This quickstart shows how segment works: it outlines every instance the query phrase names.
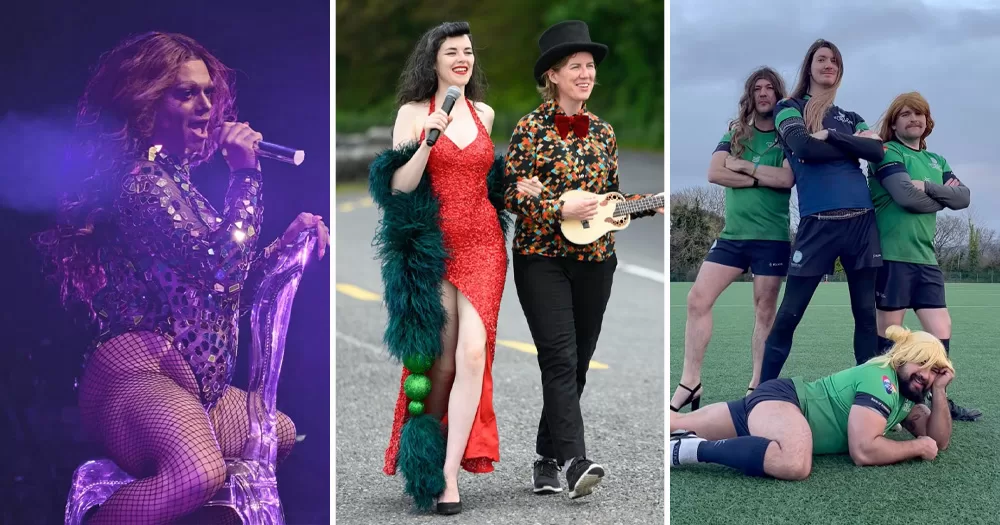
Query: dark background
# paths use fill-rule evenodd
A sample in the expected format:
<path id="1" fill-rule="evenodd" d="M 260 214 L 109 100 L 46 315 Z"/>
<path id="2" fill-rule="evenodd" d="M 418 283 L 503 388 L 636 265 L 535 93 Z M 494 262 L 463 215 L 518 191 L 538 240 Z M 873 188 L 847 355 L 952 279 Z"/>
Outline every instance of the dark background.
<path id="1" fill-rule="evenodd" d="M 77 100 L 98 57 L 126 36 L 150 30 L 180 32 L 195 38 L 236 72 L 238 114 L 271 141 L 307 150 L 306 160 L 299 168 L 263 159 L 265 212 L 261 247 L 280 234 L 301 210 L 319 214 L 330 223 L 330 5 L 299 0 L 185 3 L 74 1 L 20 2 L 4 8 L 0 47 L 0 296 L 0 482 L 0 523 L 61 523 L 72 472 L 82 461 L 99 456 L 101 452 L 81 439 L 74 386 L 87 340 L 84 332 L 58 305 L 56 288 L 44 281 L 28 235 L 52 224 L 58 192 L 70 184 L 59 171 L 63 142 L 72 128 Z M 308 435 L 279 470 L 279 485 L 289 524 L 328 523 L 330 519 L 330 271 L 329 256 L 308 267 L 297 296 L 288 336 L 278 406 L 296 421 L 298 433 Z M 194 171 L 194 181 L 212 203 L 220 207 L 227 180 L 225 164 L 220 157 Z M 245 388 L 250 340 L 248 315 L 242 321 L 236 385 Z"/>

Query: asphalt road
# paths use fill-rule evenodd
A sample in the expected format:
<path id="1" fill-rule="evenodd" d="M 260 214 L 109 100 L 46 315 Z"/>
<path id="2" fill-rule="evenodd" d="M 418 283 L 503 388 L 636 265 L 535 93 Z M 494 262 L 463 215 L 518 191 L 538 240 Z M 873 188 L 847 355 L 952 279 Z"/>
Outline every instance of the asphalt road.
<path id="1" fill-rule="evenodd" d="M 464 512 L 450 518 L 418 512 L 402 489 L 402 476 L 388 477 L 380 471 L 392 421 L 401 368 L 390 360 L 381 342 L 386 315 L 380 297 L 382 286 L 371 242 L 379 213 L 363 190 L 342 191 L 338 187 L 336 225 L 336 451 L 336 521 L 343 524 L 435 522 L 491 524 L 498 523 L 537 524 L 573 523 L 616 524 L 663 523 L 664 511 L 664 256 L 664 216 L 637 220 L 616 237 L 619 262 L 614 287 L 582 401 L 589 457 L 605 466 L 608 475 L 592 495 L 571 501 L 566 494 L 535 496 L 531 490 L 531 470 L 534 454 L 535 433 L 542 403 L 540 375 L 529 332 L 518 302 L 511 269 L 508 274 L 500 315 L 497 351 L 494 366 L 494 401 L 500 435 L 501 459 L 492 475 L 459 474 Z M 663 156 L 622 152 L 619 160 L 623 191 L 656 193 L 664 190 Z"/>

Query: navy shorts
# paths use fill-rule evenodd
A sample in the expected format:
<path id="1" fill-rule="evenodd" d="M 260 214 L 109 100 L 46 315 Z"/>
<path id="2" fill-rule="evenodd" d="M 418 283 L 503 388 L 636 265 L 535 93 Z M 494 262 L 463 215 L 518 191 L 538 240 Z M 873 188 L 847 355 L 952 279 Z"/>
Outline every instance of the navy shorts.
<path id="1" fill-rule="evenodd" d="M 793 276 L 812 277 L 833 273 L 836 259 L 839 257 L 845 270 L 856 270 L 882 266 L 881 245 L 873 209 L 861 215 L 845 219 L 820 219 L 811 215 L 801 218 L 795 240 L 794 250 L 790 260 L 788 274 Z"/>
<path id="2" fill-rule="evenodd" d="M 732 240 L 719 238 L 715 241 L 706 256 L 705 261 L 741 269 L 745 274 L 748 269 L 755 275 L 766 276 L 786 276 L 791 244 L 787 241 L 759 240 Z"/>
<path id="3" fill-rule="evenodd" d="M 794 404 L 797 408 L 801 408 L 793 381 L 788 378 L 779 378 L 763 382 L 749 395 L 742 399 L 727 402 L 731 417 L 738 436 L 750 436 L 748 425 L 748 416 L 756 405 L 764 401 L 784 401 Z"/>
<path id="4" fill-rule="evenodd" d="M 944 280 L 939 266 L 893 261 L 884 261 L 883 266 L 878 269 L 876 280 L 876 307 L 880 310 L 890 311 L 908 309 L 946 308 Z"/>

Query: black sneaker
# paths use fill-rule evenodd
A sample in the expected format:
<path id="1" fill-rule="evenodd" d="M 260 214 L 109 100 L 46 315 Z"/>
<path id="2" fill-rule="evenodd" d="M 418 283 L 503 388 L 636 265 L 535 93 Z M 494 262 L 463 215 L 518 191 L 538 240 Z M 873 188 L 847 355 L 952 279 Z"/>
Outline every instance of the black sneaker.
<path id="1" fill-rule="evenodd" d="M 585 458 L 576 458 L 571 464 L 567 470 L 566 477 L 569 490 L 570 488 L 569 497 L 573 499 L 588 495 L 592 493 L 593 489 L 601 480 L 606 473 L 603 467 Z"/>
<path id="2" fill-rule="evenodd" d="M 558 477 L 561 468 L 555 459 L 538 459 L 534 462 L 532 478 L 534 494 L 553 494 L 562 492 L 562 488 Z"/>
<path id="3" fill-rule="evenodd" d="M 953 420 L 962 421 L 977 421 L 982 416 L 982 412 L 980 410 L 972 408 L 971 409 L 962 407 L 956 404 L 949 398 L 948 403 L 951 415 Z"/>

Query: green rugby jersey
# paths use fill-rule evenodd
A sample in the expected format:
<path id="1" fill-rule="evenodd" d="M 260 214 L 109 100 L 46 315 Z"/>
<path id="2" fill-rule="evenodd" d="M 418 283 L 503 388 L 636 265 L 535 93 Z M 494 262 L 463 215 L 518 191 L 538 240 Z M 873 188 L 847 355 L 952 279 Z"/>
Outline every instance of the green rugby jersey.
<path id="1" fill-rule="evenodd" d="M 914 213 L 906 210 L 896 202 L 881 183 L 887 176 L 906 172 L 911 180 L 943 184 L 950 178 L 951 168 L 943 157 L 925 150 L 914 150 L 894 139 L 885 143 L 885 158 L 874 168 L 869 164 L 869 185 L 873 203 L 875 207 L 877 225 L 879 230 L 883 260 L 932 265 L 938 265 L 933 245 L 936 228 L 937 212 L 923 213 Z"/>
<path id="2" fill-rule="evenodd" d="M 762 240 L 789 241 L 789 203 L 791 190 L 758 186 L 743 188 L 725 188 L 725 226 L 719 238 L 733 240 Z M 743 142 L 744 148 L 740 158 L 764 166 L 781 167 L 785 158 L 782 149 L 778 144 L 776 131 L 763 132 L 754 127 L 750 139 Z M 715 152 L 724 151 L 730 153 L 732 132 L 727 132 L 716 147 Z"/>
<path id="3" fill-rule="evenodd" d="M 915 404 L 900 394 L 898 378 L 894 369 L 876 364 L 866 363 L 811 382 L 806 382 L 800 378 L 792 378 L 803 414 L 808 422 L 813 434 L 813 451 L 814 455 L 848 453 L 848 416 L 853 405 L 860 404 L 877 411 L 888 419 L 883 434 L 905 419 Z"/>

